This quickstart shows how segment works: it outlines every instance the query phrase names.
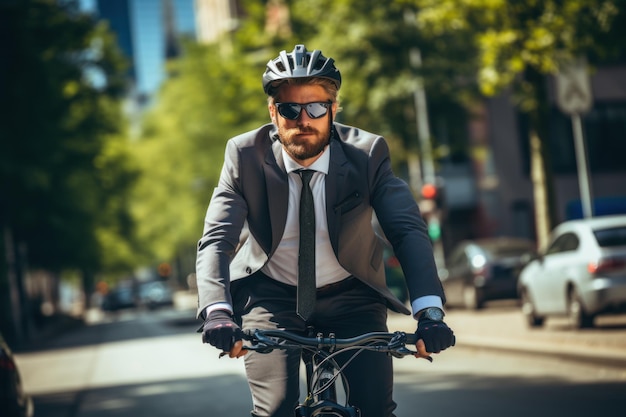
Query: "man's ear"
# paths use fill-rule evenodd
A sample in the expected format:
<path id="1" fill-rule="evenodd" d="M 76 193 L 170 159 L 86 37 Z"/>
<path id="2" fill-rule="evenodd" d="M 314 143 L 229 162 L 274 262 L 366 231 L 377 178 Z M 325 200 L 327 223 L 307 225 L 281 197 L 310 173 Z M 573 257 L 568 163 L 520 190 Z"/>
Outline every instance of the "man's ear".
<path id="1" fill-rule="evenodd" d="M 268 109 L 271 121 L 276 125 L 277 125 L 276 114 L 276 108 L 274 105 L 270 104 L 268 104 Z"/>

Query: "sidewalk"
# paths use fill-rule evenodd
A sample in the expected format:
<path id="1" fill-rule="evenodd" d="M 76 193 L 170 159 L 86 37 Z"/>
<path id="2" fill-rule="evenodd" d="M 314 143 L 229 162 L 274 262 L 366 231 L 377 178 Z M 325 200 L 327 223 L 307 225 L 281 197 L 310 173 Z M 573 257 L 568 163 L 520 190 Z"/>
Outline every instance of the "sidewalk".
<path id="1" fill-rule="evenodd" d="M 457 346 L 462 347 L 499 350 L 530 354 L 541 354 L 582 361 L 626 367 L 626 315 L 597 318 L 598 326 L 591 329 L 571 330 L 564 319 L 548 319 L 543 328 L 530 329 L 526 325 L 520 310 L 513 308 L 487 308 L 478 312 L 459 310 L 452 310 L 447 313 L 446 321 L 454 331 L 457 339 Z M 391 313 L 388 321 L 390 330 L 415 331 L 415 321 L 410 317 Z"/>

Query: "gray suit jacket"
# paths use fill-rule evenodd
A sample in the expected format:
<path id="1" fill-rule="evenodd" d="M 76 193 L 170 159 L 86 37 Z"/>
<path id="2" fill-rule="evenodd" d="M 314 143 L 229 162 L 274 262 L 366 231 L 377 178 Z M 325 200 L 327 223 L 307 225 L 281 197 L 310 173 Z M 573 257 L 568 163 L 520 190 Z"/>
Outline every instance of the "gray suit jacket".
<path id="1" fill-rule="evenodd" d="M 372 228 L 372 216 L 374 212 L 404 271 L 411 300 L 427 295 L 438 295 L 445 301 L 442 288 L 436 269 L 426 226 L 407 184 L 392 173 L 388 147 L 383 137 L 355 128 L 335 123 L 335 130 L 330 146 L 330 166 L 326 181 L 327 220 L 331 244 L 339 262 L 347 271 L 383 295 L 390 309 L 407 314 L 411 312 L 387 289 L 382 256 L 383 244 Z M 229 282 L 248 277 L 263 267 L 277 248 L 285 227 L 288 203 L 288 179 L 275 126 L 269 123 L 256 130 L 245 133 L 229 140 L 226 146 L 224 163 L 218 185 L 215 189 L 206 214 L 203 235 L 198 244 L 196 269 L 199 297 L 198 315 L 209 305 L 220 302 L 232 303 Z M 242 239 L 242 230 L 247 232 Z"/>

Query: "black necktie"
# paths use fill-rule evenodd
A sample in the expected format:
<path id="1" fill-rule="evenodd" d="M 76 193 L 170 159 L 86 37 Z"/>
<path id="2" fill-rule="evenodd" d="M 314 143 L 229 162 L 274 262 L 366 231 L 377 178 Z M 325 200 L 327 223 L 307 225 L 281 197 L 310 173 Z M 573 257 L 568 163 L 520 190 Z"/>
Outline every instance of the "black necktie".
<path id="1" fill-rule="evenodd" d="M 311 170 L 299 170 L 302 181 L 302 186 L 300 202 L 300 212 L 299 219 L 300 229 L 298 271 L 297 300 L 297 312 L 299 316 L 306 320 L 311 316 L 315 307 L 316 295 L 315 247 L 315 215 L 313 198 L 310 186 L 310 181 L 315 171 Z"/>

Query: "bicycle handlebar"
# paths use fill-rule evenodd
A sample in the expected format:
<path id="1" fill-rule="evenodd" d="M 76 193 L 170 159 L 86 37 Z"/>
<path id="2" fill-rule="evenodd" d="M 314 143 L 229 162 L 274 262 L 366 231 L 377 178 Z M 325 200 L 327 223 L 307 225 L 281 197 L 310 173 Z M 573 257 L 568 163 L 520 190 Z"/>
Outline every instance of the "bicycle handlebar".
<path id="1" fill-rule="evenodd" d="M 257 329 L 244 332 L 243 339 L 251 342 L 248 346 L 244 346 L 243 349 L 256 351 L 260 353 L 268 353 L 275 349 L 285 350 L 306 348 L 320 350 L 325 349 L 331 352 L 348 348 L 359 348 L 387 353 L 399 358 L 409 355 L 416 356 L 417 352 L 406 347 L 406 345 L 416 345 L 418 338 L 416 334 L 397 331 L 393 332 L 372 332 L 349 338 L 336 338 L 332 333 L 327 336 L 319 334 L 315 337 L 307 337 L 284 330 L 265 330 Z M 432 358 L 428 357 L 426 358 L 432 362 Z"/>

